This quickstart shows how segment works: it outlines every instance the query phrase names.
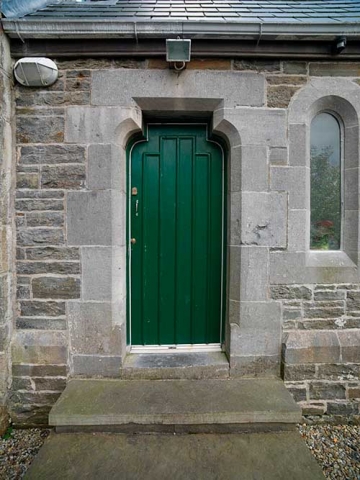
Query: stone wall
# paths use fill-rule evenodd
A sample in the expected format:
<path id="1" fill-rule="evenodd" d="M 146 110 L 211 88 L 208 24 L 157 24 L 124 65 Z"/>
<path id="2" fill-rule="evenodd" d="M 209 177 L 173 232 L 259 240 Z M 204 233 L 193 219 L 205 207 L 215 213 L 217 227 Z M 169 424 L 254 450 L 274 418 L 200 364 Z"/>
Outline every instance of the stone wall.
<path id="1" fill-rule="evenodd" d="M 68 377 L 75 375 L 118 375 L 123 355 L 124 339 L 123 326 L 111 321 L 114 307 L 112 286 L 118 275 L 112 268 L 117 251 L 113 244 L 112 231 L 111 209 L 116 199 L 124 196 L 125 175 L 123 170 L 120 185 L 115 185 L 114 158 L 121 158 L 110 133 L 121 117 L 116 101 L 125 101 L 124 108 L 136 113 L 138 109 L 119 84 L 106 95 L 99 71 L 147 71 L 152 74 L 168 67 L 166 62 L 158 60 L 97 60 L 57 60 L 60 71 L 59 80 L 48 89 L 16 88 L 17 166 L 16 218 L 17 230 L 16 266 L 17 278 L 17 309 L 12 338 L 12 386 L 10 392 L 11 415 L 15 423 L 41 424 L 47 422 L 47 413 L 64 388 Z M 294 251 L 292 242 L 297 232 L 288 228 L 290 216 L 302 229 L 303 206 L 293 202 L 293 195 L 304 172 L 292 167 L 292 160 L 297 154 L 289 140 L 298 141 L 301 129 L 292 134 L 286 127 L 287 109 L 294 96 L 310 83 L 327 76 L 348 78 L 345 90 L 357 91 L 360 80 L 360 63 L 194 59 L 186 71 L 202 70 L 244 73 L 241 92 L 230 92 L 234 101 L 222 108 L 222 115 L 234 116 L 244 146 L 236 145 L 243 162 L 241 177 L 231 172 L 231 215 L 230 262 L 245 266 L 230 290 L 229 319 L 233 351 L 247 352 L 232 358 L 232 372 L 246 375 L 279 374 L 280 319 L 284 329 L 284 374 L 289 389 L 302 404 L 306 413 L 357 413 L 358 384 L 359 362 L 355 347 L 360 345 L 360 326 L 356 308 L 360 291 L 356 284 L 337 285 L 331 280 L 325 285 L 285 285 L 304 282 L 295 278 L 281 284 L 282 272 L 274 276 L 278 264 L 285 265 L 282 255 Z M 150 80 L 143 95 L 150 95 Z M 218 87 L 217 95 L 228 95 Z M 100 129 L 98 116 L 104 114 Z M 246 301 L 240 311 L 240 299 Z M 242 98 L 236 103 L 237 94 Z M 241 216 L 245 219 L 240 227 Z"/>
<path id="2" fill-rule="evenodd" d="M 6 407 L 9 369 L 10 365 L 9 343 L 12 330 L 12 324 L 14 301 L 14 277 L 13 273 L 14 257 L 14 225 L 12 200 L 14 189 L 13 181 L 14 177 L 13 146 L 13 128 L 12 124 L 13 110 L 11 87 L 12 83 L 11 60 L 8 42 L 5 36 L 0 31 L 0 245 L 1 249 L 0 254 L 0 437 L 5 431 L 8 421 L 8 417 Z"/>
<path id="3" fill-rule="evenodd" d="M 335 285 L 327 284 L 325 285 L 278 285 L 271 288 L 271 298 L 281 301 L 282 321 L 284 333 L 283 364 L 283 376 L 287 387 L 301 406 L 305 415 L 355 416 L 359 414 L 360 388 L 360 284 L 345 284 Z"/>
<path id="4" fill-rule="evenodd" d="M 92 279 L 95 289 L 102 281 L 92 272 L 83 271 L 80 259 L 81 253 L 73 237 L 68 242 L 67 212 L 72 193 L 91 190 L 93 173 L 97 167 L 104 183 L 104 163 L 89 170 L 89 163 L 96 162 L 97 151 L 88 157 L 88 145 L 64 143 L 66 108 L 70 106 L 90 104 L 91 70 L 102 68 L 140 68 L 144 63 L 129 60 L 119 61 L 86 60 L 77 62 L 57 61 L 60 70 L 59 79 L 54 85 L 46 89 L 34 88 L 30 89 L 16 85 L 17 188 L 15 204 L 17 233 L 16 263 L 17 281 L 17 309 L 12 349 L 12 384 L 10 400 L 12 418 L 15 423 L 46 424 L 49 410 L 65 387 L 67 378 L 71 373 L 73 358 L 70 351 L 70 343 L 77 353 L 85 354 L 90 341 L 98 342 L 98 351 L 107 354 L 101 338 L 93 338 L 102 334 L 100 330 L 89 336 L 85 331 L 88 327 L 77 316 L 76 327 L 69 331 L 69 317 L 77 306 L 68 302 L 81 298 L 80 284 L 81 273 Z M 84 355 L 74 360 L 83 364 L 83 372 L 94 373 L 89 365 L 92 359 Z M 81 254 L 91 261 L 92 255 L 83 250 Z M 79 215 L 75 221 L 74 229 L 81 220 Z"/>

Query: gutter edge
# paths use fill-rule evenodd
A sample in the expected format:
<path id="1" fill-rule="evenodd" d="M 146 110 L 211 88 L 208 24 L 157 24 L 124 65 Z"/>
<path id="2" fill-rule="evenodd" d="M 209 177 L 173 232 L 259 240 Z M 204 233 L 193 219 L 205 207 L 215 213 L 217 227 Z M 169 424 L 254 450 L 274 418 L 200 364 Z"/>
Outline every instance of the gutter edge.
<path id="1" fill-rule="evenodd" d="M 1 22 L 5 33 L 14 38 L 28 39 L 33 38 L 114 38 L 166 38 L 179 35 L 187 38 L 246 39 L 270 38 L 278 40 L 328 40 L 333 39 L 340 35 L 345 35 L 349 37 L 360 38 L 360 23 L 351 22 L 341 23 L 319 23 L 303 24 L 298 22 L 280 23 L 242 22 L 233 22 L 189 21 L 185 22 L 145 21 L 134 22 L 121 20 L 103 19 L 97 21 L 85 19 L 28 20 L 22 19 L 7 19 L 3 18 Z"/>

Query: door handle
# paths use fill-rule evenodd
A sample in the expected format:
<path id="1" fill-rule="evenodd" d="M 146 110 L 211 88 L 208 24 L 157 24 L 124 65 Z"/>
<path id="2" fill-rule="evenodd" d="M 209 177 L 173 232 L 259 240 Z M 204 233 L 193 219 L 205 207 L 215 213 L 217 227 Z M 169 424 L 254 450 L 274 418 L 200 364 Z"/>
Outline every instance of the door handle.
<path id="1" fill-rule="evenodd" d="M 138 216 L 138 210 L 139 204 L 139 200 L 136 200 L 135 205 L 135 215 Z"/>

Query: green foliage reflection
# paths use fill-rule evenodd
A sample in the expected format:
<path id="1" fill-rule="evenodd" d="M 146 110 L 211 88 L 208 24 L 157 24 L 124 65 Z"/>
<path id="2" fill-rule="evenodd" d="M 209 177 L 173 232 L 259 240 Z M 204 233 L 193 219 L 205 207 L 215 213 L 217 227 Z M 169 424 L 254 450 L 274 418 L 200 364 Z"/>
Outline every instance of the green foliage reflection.
<path id="1" fill-rule="evenodd" d="M 329 250 L 336 250 L 340 249 L 341 237 L 341 179 L 340 162 L 332 163 L 330 159 L 334 153 L 332 147 L 325 147 L 320 150 L 313 146 L 311 149 L 311 242 L 310 246 L 312 249 Z"/>

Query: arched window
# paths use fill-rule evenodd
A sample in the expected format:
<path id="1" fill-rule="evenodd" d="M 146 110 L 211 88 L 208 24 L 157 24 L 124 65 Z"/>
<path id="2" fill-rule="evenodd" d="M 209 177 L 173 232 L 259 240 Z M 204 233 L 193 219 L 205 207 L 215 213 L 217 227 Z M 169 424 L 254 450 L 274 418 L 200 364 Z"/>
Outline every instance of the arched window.
<path id="1" fill-rule="evenodd" d="M 340 250 L 341 246 L 342 218 L 342 203 L 341 130 L 339 122 L 333 114 L 326 112 L 322 112 L 314 117 L 311 124 L 311 229 L 310 248 L 316 250 Z"/>

